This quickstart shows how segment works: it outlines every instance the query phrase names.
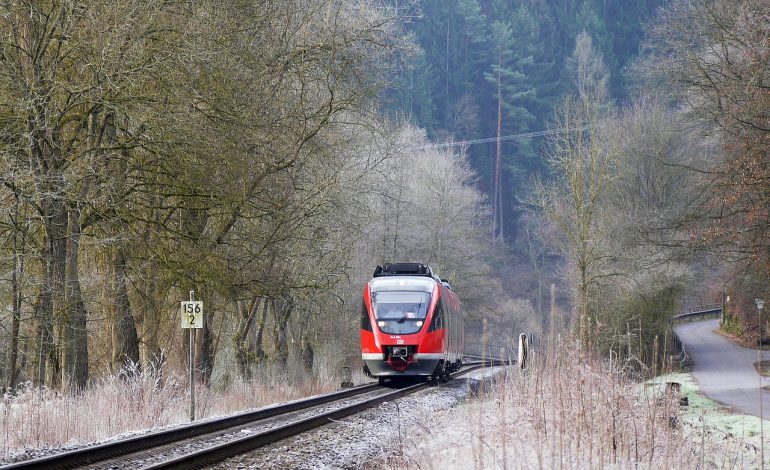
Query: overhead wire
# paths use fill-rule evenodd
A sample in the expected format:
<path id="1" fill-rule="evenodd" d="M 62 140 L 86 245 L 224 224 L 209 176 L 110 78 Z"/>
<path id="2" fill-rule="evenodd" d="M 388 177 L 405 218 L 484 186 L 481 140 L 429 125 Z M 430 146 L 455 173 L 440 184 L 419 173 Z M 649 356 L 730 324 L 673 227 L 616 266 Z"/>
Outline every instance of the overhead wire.
<path id="1" fill-rule="evenodd" d="M 501 141 L 514 141 L 562 133 L 568 130 L 561 127 L 557 129 L 553 129 L 508 135 L 504 136 L 454 141 L 413 146 L 407 148 L 412 149 L 448 148 L 458 146 L 462 146 Z M 586 126 L 575 130 L 583 131 L 592 126 Z"/>

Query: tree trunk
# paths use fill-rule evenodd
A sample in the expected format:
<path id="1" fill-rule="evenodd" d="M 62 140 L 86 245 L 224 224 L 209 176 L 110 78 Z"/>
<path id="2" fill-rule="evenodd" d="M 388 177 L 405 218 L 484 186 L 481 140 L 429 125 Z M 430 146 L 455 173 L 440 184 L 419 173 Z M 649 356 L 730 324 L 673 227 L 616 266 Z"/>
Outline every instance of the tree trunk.
<path id="1" fill-rule="evenodd" d="M 312 372 L 314 363 L 314 351 L 312 343 L 307 337 L 303 337 L 301 353 L 301 357 L 302 361 L 304 367 L 307 372 Z"/>
<path id="2" fill-rule="evenodd" d="M 118 246 L 113 257 L 113 291 L 115 307 L 112 332 L 113 346 L 112 357 L 113 369 L 117 372 L 127 373 L 131 368 L 125 367 L 130 364 L 138 368 L 140 364 L 139 345 L 137 332 L 129 301 L 126 280 L 126 259 L 123 246 Z"/>
<path id="3" fill-rule="evenodd" d="M 446 41 L 445 66 L 445 101 L 446 105 L 445 112 L 445 120 L 444 124 L 445 128 L 448 128 L 449 120 L 449 103 L 453 102 L 450 100 L 449 90 L 449 81 L 450 73 L 449 69 L 450 61 L 450 56 L 449 52 L 450 46 L 450 34 L 452 22 L 452 18 L 450 13 L 450 19 L 447 23 Z"/>
<path id="4" fill-rule="evenodd" d="M 144 282 L 145 300 L 142 310 L 141 319 L 141 346 L 143 346 L 142 363 L 143 369 L 154 367 L 160 370 L 160 366 L 163 360 L 163 353 L 161 348 L 159 339 L 161 322 L 159 302 L 161 289 L 157 264 L 153 260 L 147 271 L 147 278 Z"/>
<path id="5" fill-rule="evenodd" d="M 19 239 L 20 215 L 20 190 L 14 190 L 14 205 L 11 220 L 13 226 L 12 243 L 12 260 L 13 268 L 11 281 L 12 291 L 12 319 L 9 358 L 8 371 L 8 388 L 11 389 L 16 386 L 19 374 L 19 337 L 21 318 L 22 296 L 20 280 L 24 278 L 24 259 L 23 255 L 26 248 L 26 227 L 21 234 L 21 243 Z"/>
<path id="6" fill-rule="evenodd" d="M 587 326 L 587 306 L 588 302 L 587 269 L 582 263 L 579 267 L 580 272 L 579 289 L 579 343 L 582 351 L 585 352 L 587 347 L 587 333 L 588 335 Z"/>
<path id="7" fill-rule="evenodd" d="M 53 388 L 58 388 L 60 384 L 61 372 L 59 353 L 55 338 L 54 327 L 54 320 L 58 330 L 61 331 L 65 305 L 64 287 L 65 283 L 67 215 L 63 200 L 53 192 L 49 192 L 43 199 L 41 206 L 44 222 L 45 236 L 44 249 L 42 254 L 43 272 L 42 287 L 37 308 L 37 335 L 38 339 L 36 373 L 38 386 L 48 385 Z"/>
<path id="8" fill-rule="evenodd" d="M 301 359 L 304 369 L 308 372 L 312 372 L 314 363 L 314 355 L 313 342 L 308 338 L 307 332 L 303 332 L 302 336 L 300 353 Z"/>
<path id="9" fill-rule="evenodd" d="M 493 191 L 493 241 L 502 237 L 502 226 L 501 173 L 502 147 L 501 137 L 502 131 L 502 94 L 501 79 L 502 57 L 502 50 L 500 50 L 498 63 L 497 84 L 498 109 L 497 130 L 496 155 Z"/>
<path id="10" fill-rule="evenodd" d="M 137 372 L 141 370 L 138 333 L 128 294 L 126 269 L 127 261 L 127 251 L 122 232 L 126 231 L 126 224 L 119 219 L 108 225 L 108 234 L 114 239 L 119 240 L 113 249 L 107 252 L 111 255 L 112 293 L 114 297 L 114 306 L 112 322 L 112 369 L 122 377 L 131 372 Z M 125 152 L 100 151 L 95 157 L 96 162 L 103 164 L 102 172 L 110 176 L 109 187 L 97 184 L 94 189 L 100 194 L 106 190 L 111 200 L 121 200 L 125 199 L 128 161 L 130 156 Z M 114 109 L 108 107 L 103 114 L 94 113 L 91 118 L 90 148 L 101 149 L 103 140 L 110 149 L 118 144 L 116 123 L 117 116 Z M 124 114 L 123 119 L 124 128 L 130 128 L 129 120 Z M 84 187 L 82 194 L 84 197 L 88 188 Z"/>
<path id="11" fill-rule="evenodd" d="M 268 310 L 268 300 L 258 296 L 255 296 L 248 305 L 248 309 L 243 302 L 238 302 L 238 309 L 240 318 L 240 322 L 235 334 L 234 339 L 236 350 L 236 358 L 239 375 L 246 380 L 252 378 L 253 368 L 255 364 L 264 359 L 265 355 L 262 345 L 262 340 L 263 332 Z M 261 309 L 261 318 L 257 327 L 257 318 L 259 315 Z"/>
<path id="12" fill-rule="evenodd" d="M 212 374 L 216 351 L 214 350 L 213 313 L 213 302 L 209 299 L 204 305 L 203 326 L 198 347 L 198 351 L 197 367 L 199 378 L 203 384 L 208 385 Z"/>
<path id="13" fill-rule="evenodd" d="M 21 315 L 19 301 L 20 295 L 18 291 L 18 283 L 14 269 L 12 284 L 12 306 L 13 310 L 12 315 L 11 336 L 11 340 L 9 356 L 8 373 L 8 389 L 15 387 L 18 374 L 18 344 L 20 325 L 20 319 Z"/>
<path id="14" fill-rule="evenodd" d="M 39 295 L 38 300 L 34 308 L 35 326 L 35 334 L 36 342 L 33 361 L 34 370 L 33 375 L 33 384 L 37 387 L 43 387 L 46 383 L 46 371 L 49 366 L 48 360 L 51 353 L 54 349 L 53 324 L 51 315 L 46 313 L 51 311 L 51 298 L 50 293 L 43 288 Z"/>
<path id="15" fill-rule="evenodd" d="M 67 236 L 67 215 L 63 201 L 57 201 L 52 215 L 50 245 L 50 278 L 47 286 L 51 294 L 53 317 L 60 344 L 54 346 L 49 352 L 49 366 L 46 372 L 46 380 L 53 389 L 61 386 L 61 377 L 63 362 L 61 349 L 64 342 L 63 331 L 66 320 L 65 280 L 66 276 Z"/>
<path id="16" fill-rule="evenodd" d="M 249 343 L 249 350 L 252 354 L 256 363 L 263 361 L 267 356 L 264 350 L 263 345 L 264 330 L 267 320 L 269 309 L 268 310 L 269 303 L 267 299 L 263 300 L 262 314 L 256 332 L 256 334 Z"/>
<path id="17" fill-rule="evenodd" d="M 74 389 L 82 389 L 86 386 L 88 378 L 87 316 L 85 305 L 82 295 L 79 279 L 79 245 L 81 233 L 79 209 L 73 208 L 69 215 L 69 223 L 70 233 L 67 254 L 65 299 L 67 303 L 65 311 L 63 345 L 63 367 L 62 382 Z"/>
<path id="18" fill-rule="evenodd" d="M 237 308 L 239 316 L 239 323 L 234 335 L 233 340 L 235 348 L 236 363 L 239 376 L 243 379 L 248 381 L 251 377 L 251 363 L 248 352 L 247 341 L 247 337 L 253 325 L 252 321 L 255 314 L 255 306 L 259 299 L 254 299 L 247 310 L 243 301 L 236 301 Z"/>
<path id="19" fill-rule="evenodd" d="M 197 380 L 201 381 L 204 385 L 209 385 L 215 359 L 216 352 L 214 348 L 215 344 L 214 332 L 213 332 L 214 304 L 210 297 L 202 295 L 196 300 L 200 300 L 204 303 L 203 324 L 203 328 L 195 329 L 194 333 L 193 346 L 195 350 L 195 367 Z M 189 356 L 189 332 L 185 332 L 185 351 Z"/>
<path id="20" fill-rule="evenodd" d="M 288 321 L 293 309 L 291 301 L 283 299 L 273 300 L 274 310 L 274 345 L 277 355 L 278 362 L 283 369 L 287 368 L 289 352 L 288 345 Z"/>
<path id="21" fill-rule="evenodd" d="M 23 66 L 30 74 L 22 79 L 27 80 L 27 97 L 31 105 L 26 114 L 30 165 L 34 171 L 35 189 L 44 229 L 44 244 L 41 258 L 43 275 L 38 313 L 37 383 L 42 386 L 46 383 L 52 387 L 58 387 L 61 376 L 59 352 L 55 340 L 54 324 L 61 336 L 66 307 L 65 300 L 65 287 L 68 216 L 65 201 L 64 159 L 60 154 L 60 146 L 57 133 L 50 132 L 51 117 L 49 107 L 51 94 L 36 55 L 25 55 Z M 33 29 L 29 41 L 36 43 L 41 40 Z"/>
<path id="22" fill-rule="evenodd" d="M 20 262 L 18 253 L 19 249 L 18 244 L 17 232 L 14 228 L 13 241 L 13 251 L 12 260 L 13 264 L 12 281 L 12 312 L 11 339 L 9 358 L 8 389 L 15 387 L 18 376 L 18 346 L 21 315 L 21 295 L 19 283 L 19 277 L 22 276 L 23 268 L 23 261 Z M 18 215 L 18 193 L 16 199 L 15 215 Z"/>
<path id="23" fill-rule="evenodd" d="M 300 359 L 305 371 L 309 373 L 313 371 L 314 357 L 314 353 L 313 342 L 310 336 L 310 331 L 311 310 L 308 309 L 299 316 L 300 338 Z"/>

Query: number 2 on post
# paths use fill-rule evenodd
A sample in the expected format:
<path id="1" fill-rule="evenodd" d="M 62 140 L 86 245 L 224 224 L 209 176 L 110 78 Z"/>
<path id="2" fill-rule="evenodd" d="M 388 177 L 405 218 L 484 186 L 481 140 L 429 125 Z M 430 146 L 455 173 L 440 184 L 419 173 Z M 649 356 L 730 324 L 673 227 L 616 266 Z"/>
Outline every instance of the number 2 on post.
<path id="1" fill-rule="evenodd" d="M 203 328 L 203 306 L 201 301 L 181 301 L 181 307 L 182 319 L 181 317 L 182 328 Z"/>

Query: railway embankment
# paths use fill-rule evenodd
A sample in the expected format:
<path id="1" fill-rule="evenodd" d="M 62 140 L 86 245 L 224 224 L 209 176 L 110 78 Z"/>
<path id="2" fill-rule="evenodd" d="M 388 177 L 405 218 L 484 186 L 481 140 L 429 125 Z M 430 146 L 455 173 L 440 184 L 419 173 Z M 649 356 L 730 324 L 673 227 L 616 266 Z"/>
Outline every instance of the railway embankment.
<path id="1" fill-rule="evenodd" d="M 31 386 L 19 389 L 16 394 L 5 394 L 0 401 L 0 465 L 52 455 L 58 453 L 160 431 L 173 429 L 188 424 L 189 395 L 183 378 L 149 369 L 122 380 L 117 377 L 107 377 L 77 395 L 46 388 L 38 389 Z M 331 392 L 339 385 L 339 379 L 333 376 L 324 381 L 314 380 L 298 385 L 291 385 L 277 373 L 265 372 L 263 380 L 232 382 L 229 386 L 218 388 L 199 388 L 196 398 L 196 414 L 199 422 L 235 413 Z"/>
<path id="2" fill-rule="evenodd" d="M 184 464 L 173 464 L 177 467 L 189 467 L 188 457 L 194 457 L 196 465 L 221 461 L 223 449 L 242 448 L 237 458 L 220 465 L 224 469 L 232 466 L 265 467 L 358 467 L 362 461 L 377 461 L 383 455 L 399 447 L 403 429 L 415 427 L 425 414 L 457 404 L 479 392 L 501 368 L 483 367 L 474 371 L 470 368 L 448 383 L 432 384 L 402 384 L 394 389 L 374 384 L 245 413 L 237 414 L 223 420 L 210 420 L 202 425 L 176 427 L 170 426 L 165 431 L 133 436 L 127 440 L 118 440 L 93 447 L 75 444 L 65 447 L 50 447 L 31 449 L 4 461 L 25 460 L 31 457 L 44 459 L 23 463 L 26 467 L 42 465 L 46 468 L 68 467 L 95 464 L 95 468 L 169 467 L 171 463 L 187 459 Z M 318 420 L 322 414 L 334 415 L 335 419 L 322 419 L 322 428 L 306 432 L 300 436 L 287 438 L 308 428 L 303 422 Z M 357 408 L 356 402 L 371 401 L 375 408 L 365 410 L 355 409 L 351 418 L 342 408 Z M 367 438 L 356 437 L 361 428 Z M 224 458 L 234 454 L 228 450 Z M 274 439 L 272 434 L 278 434 L 278 442 Z M 256 447 L 260 450 L 245 452 Z"/>

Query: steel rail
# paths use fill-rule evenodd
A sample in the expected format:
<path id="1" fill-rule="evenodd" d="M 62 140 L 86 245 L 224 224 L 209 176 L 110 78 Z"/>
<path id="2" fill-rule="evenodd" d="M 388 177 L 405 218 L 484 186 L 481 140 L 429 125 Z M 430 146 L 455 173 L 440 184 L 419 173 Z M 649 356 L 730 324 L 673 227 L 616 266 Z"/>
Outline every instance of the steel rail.
<path id="1" fill-rule="evenodd" d="M 471 358 L 477 361 L 472 362 L 464 363 L 464 365 L 470 365 L 481 364 L 484 360 L 490 363 L 486 365 L 496 366 L 497 365 L 510 365 L 516 363 L 516 359 L 510 359 L 512 360 L 491 357 L 489 356 L 475 355 L 467 354 L 463 357 Z"/>
<path id="2" fill-rule="evenodd" d="M 237 426 L 256 422 L 279 415 L 307 409 L 338 400 L 385 388 L 378 384 L 368 384 L 333 393 L 300 400 L 285 404 L 272 406 L 204 422 L 191 424 L 163 431 L 143 435 L 127 439 L 83 448 L 55 455 L 19 462 L 4 466 L 0 466 L 0 470 L 41 469 L 66 469 L 95 464 L 107 460 L 186 440 Z"/>
<path id="3" fill-rule="evenodd" d="M 262 432 L 246 436 L 227 442 L 144 467 L 143 470 L 177 469 L 202 468 L 299 434 L 371 408 L 384 402 L 393 400 L 431 387 L 431 383 L 426 382 L 409 386 L 374 398 L 369 400 L 344 407 Z M 483 367 L 485 365 L 474 365 L 469 368 L 452 374 L 455 377 Z"/>

